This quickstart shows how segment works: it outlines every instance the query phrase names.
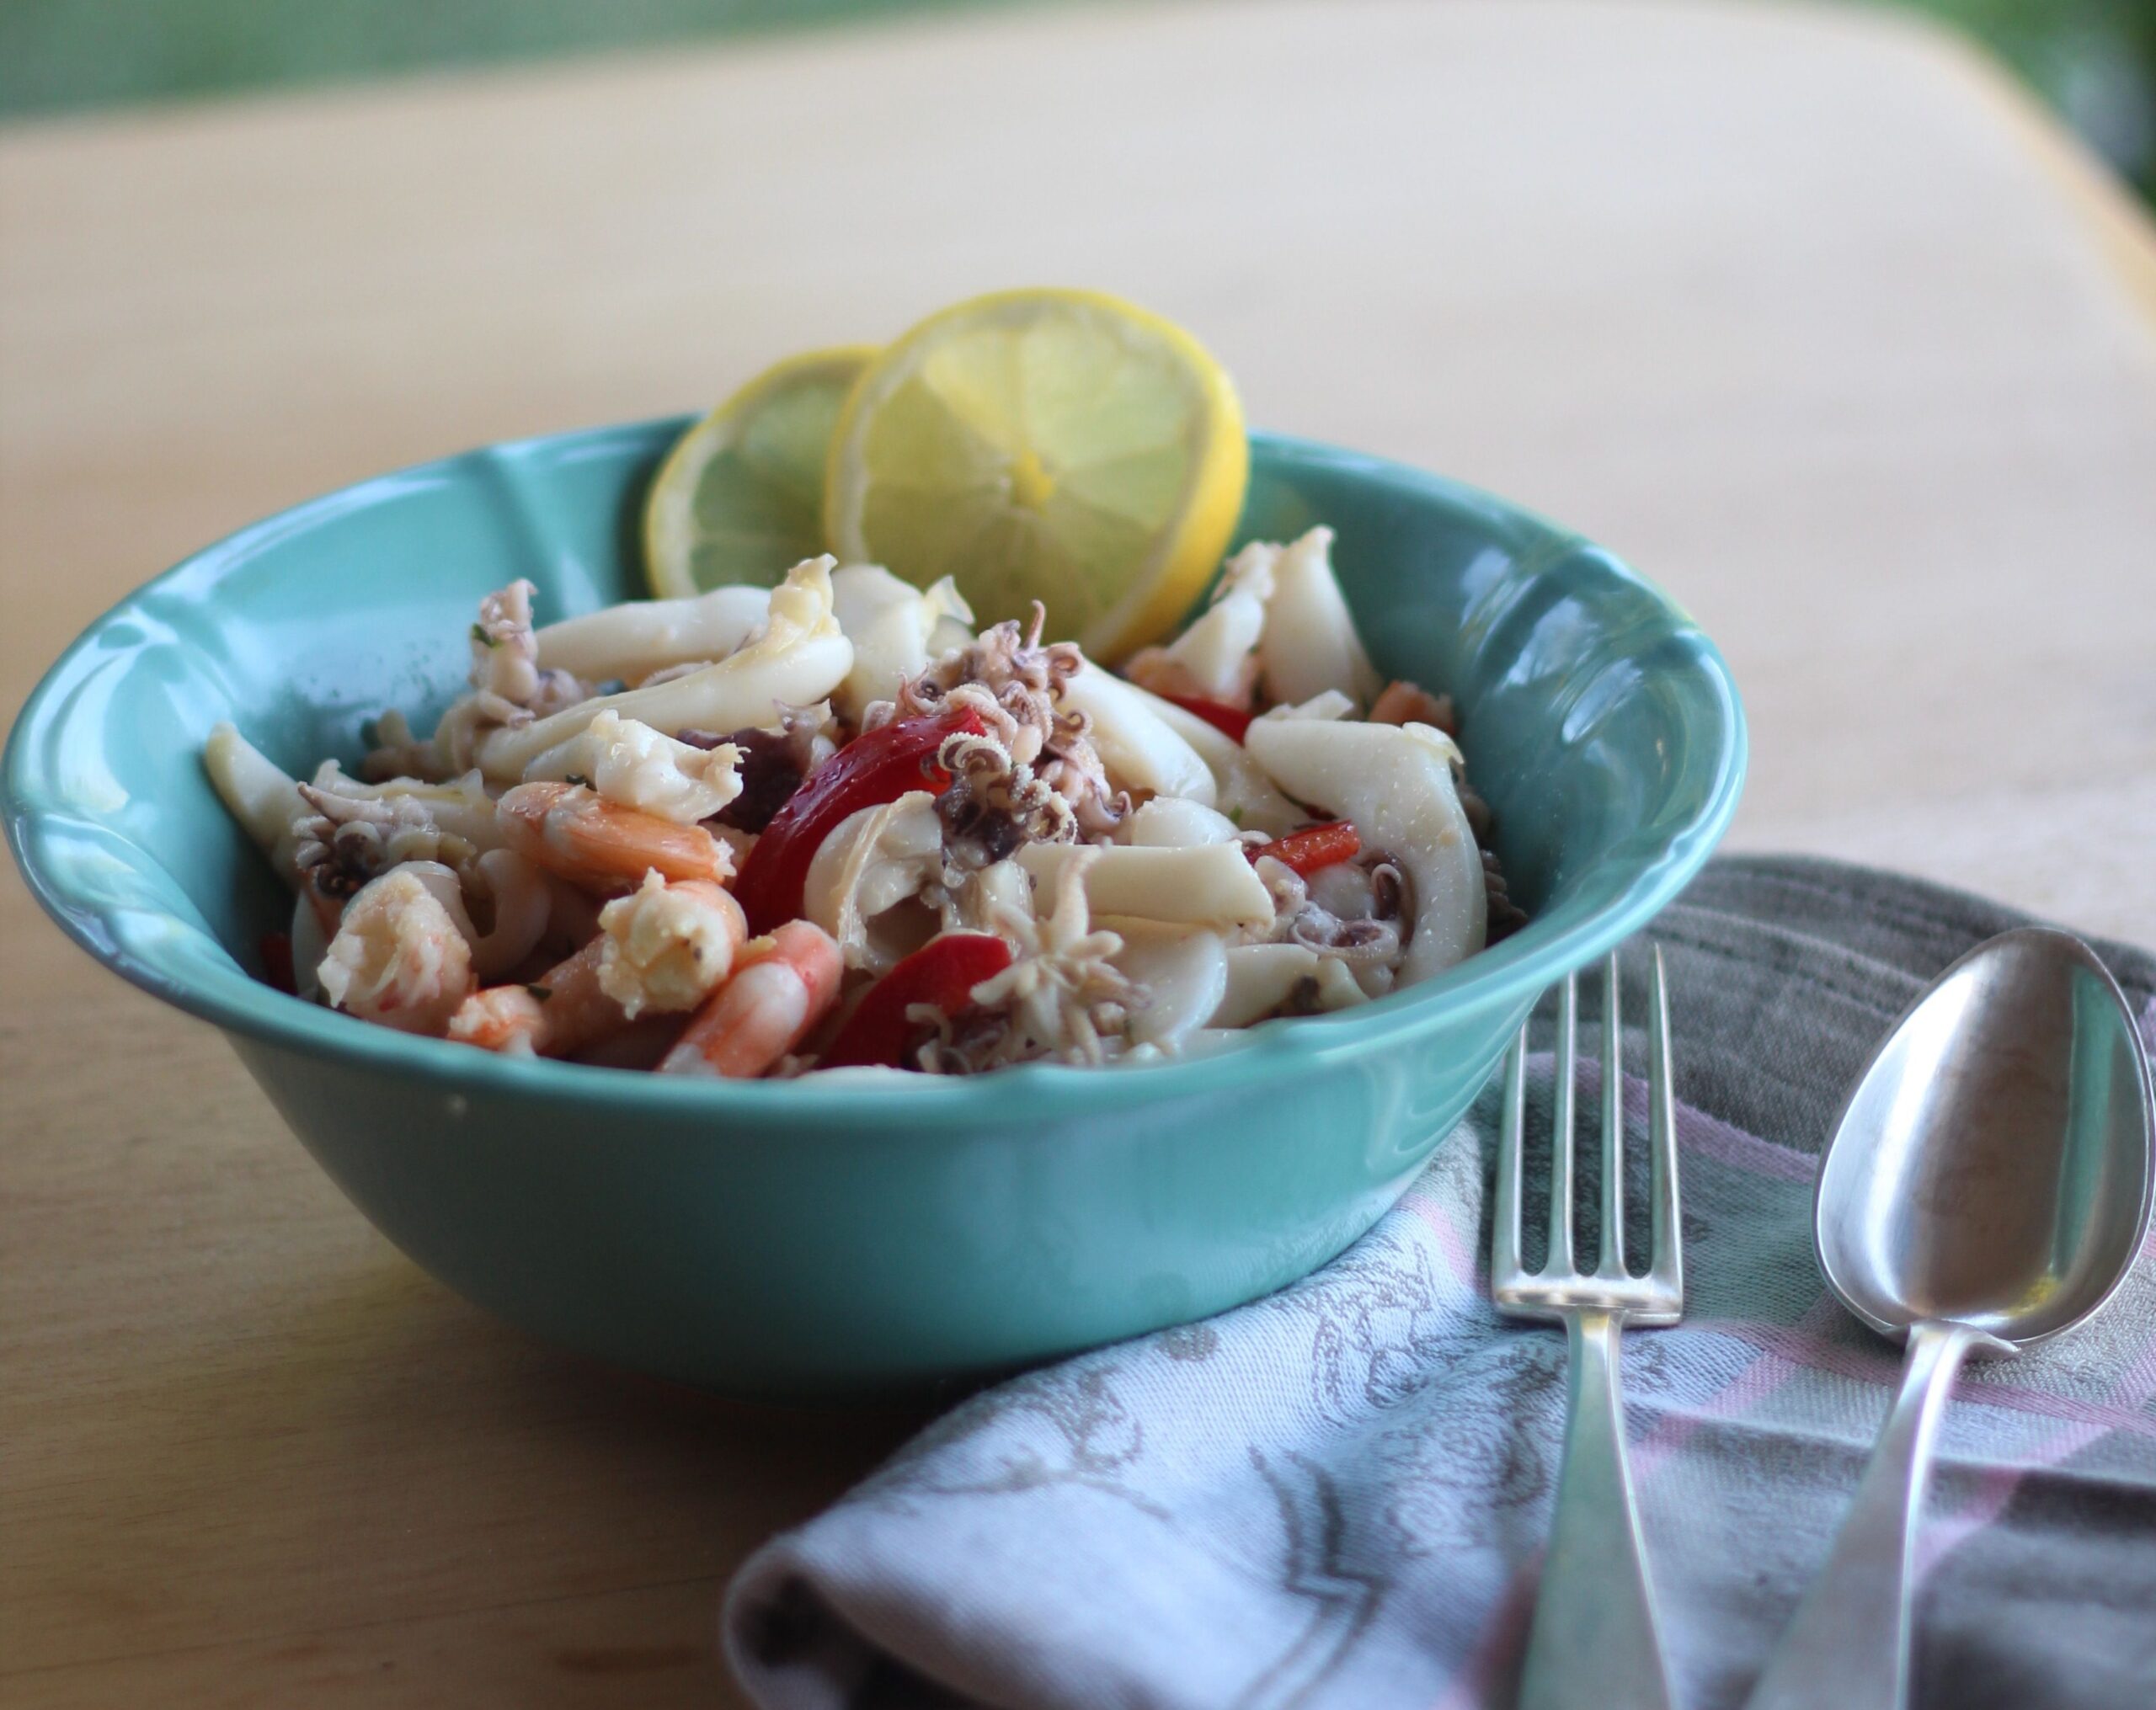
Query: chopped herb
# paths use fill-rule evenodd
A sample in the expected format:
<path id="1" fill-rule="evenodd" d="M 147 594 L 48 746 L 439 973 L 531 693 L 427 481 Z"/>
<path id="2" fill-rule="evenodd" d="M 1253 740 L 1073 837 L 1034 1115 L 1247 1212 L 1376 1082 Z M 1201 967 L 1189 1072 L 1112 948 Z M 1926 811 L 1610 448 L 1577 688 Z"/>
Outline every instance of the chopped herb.
<path id="1" fill-rule="evenodd" d="M 481 622 L 474 621 L 471 627 L 470 634 L 472 641 L 490 649 L 500 646 L 500 641 L 491 634 Z"/>
<path id="2" fill-rule="evenodd" d="M 1227 816 L 1232 823 L 1240 828 L 1242 825 L 1244 812 L 1243 805 L 1236 802 L 1230 807 Z"/>
<path id="3" fill-rule="evenodd" d="M 544 1002 L 549 999 L 552 994 L 550 988 L 543 984 L 535 983 L 526 983 L 524 988 L 536 1001 Z"/>

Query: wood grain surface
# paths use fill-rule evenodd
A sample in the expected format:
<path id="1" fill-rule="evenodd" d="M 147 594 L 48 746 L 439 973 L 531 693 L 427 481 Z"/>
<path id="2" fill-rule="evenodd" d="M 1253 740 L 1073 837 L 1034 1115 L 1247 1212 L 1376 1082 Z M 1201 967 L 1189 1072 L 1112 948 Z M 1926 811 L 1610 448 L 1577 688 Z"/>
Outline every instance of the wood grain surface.
<path id="1" fill-rule="evenodd" d="M 1198 329 L 1237 373 L 1254 421 L 1427 464 L 1509 494 L 1609 544 L 1673 589 L 1725 646 L 1749 702 L 1756 763 L 1735 842 L 1893 862 L 2108 931 L 2156 940 L 2156 239 L 2123 199 L 1993 74 L 1940 37 L 1830 12 L 1726 5 L 1336 3 L 1061 9 L 0 132 L 0 714 L 99 610 L 184 553 L 262 514 L 376 471 L 491 439 L 693 406 L 791 348 L 885 336 L 945 300 L 1014 281 L 1093 283 L 1140 299 Z M 729 1701 L 712 1645 L 718 1590 L 749 1548 L 831 1498 L 918 1422 L 909 1414 L 785 1415 L 738 1409 L 558 1356 L 468 1308 L 391 1251 L 307 1161 L 218 1038 L 101 972 L 40 918 L 11 869 L 0 892 L 0 1704 L 661 1706 Z"/>

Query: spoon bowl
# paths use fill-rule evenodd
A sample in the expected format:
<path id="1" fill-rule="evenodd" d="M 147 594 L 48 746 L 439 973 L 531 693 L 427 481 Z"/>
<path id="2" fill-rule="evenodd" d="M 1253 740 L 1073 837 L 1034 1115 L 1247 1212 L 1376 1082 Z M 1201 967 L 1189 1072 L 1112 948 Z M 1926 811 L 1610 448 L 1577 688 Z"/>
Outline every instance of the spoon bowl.
<path id="1" fill-rule="evenodd" d="M 2032 926 L 1999 935 L 1957 962 L 1908 1012 L 1873 1057 L 1848 1100 L 1820 1169 L 1815 1205 L 1815 1249 L 1828 1284 L 1851 1313 L 1878 1332 L 1901 1340 L 1919 1322 L 1957 1323 L 2020 1347 L 2061 1334 L 2097 1310 L 2123 1281 L 2148 1224 L 2153 1171 L 2148 1071 L 2130 1009 L 2108 972 L 2084 942 L 2067 933 Z"/>

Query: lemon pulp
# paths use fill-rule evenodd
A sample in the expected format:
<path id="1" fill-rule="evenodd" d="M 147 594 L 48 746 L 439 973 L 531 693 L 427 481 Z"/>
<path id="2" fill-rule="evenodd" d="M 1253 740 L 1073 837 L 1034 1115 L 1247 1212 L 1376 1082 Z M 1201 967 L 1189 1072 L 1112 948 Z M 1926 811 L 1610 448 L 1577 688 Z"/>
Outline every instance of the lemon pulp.
<path id="1" fill-rule="evenodd" d="M 1230 541 L 1247 481 L 1248 451 L 1240 406 L 1226 373 L 1185 331 L 1143 310 L 1102 294 L 1031 289 L 977 298 L 933 316 L 889 347 L 860 372 L 830 439 L 824 505 L 825 536 L 842 560 L 879 562 L 920 586 L 952 574 L 982 623 L 1027 615 L 1036 599 L 1045 604 L 1056 634 L 1078 637 L 1093 655 L 1111 661 L 1166 633 L 1202 591 Z"/>
<path id="2" fill-rule="evenodd" d="M 751 381 L 686 433 L 662 466 L 648 497 L 643 522 L 647 578 L 655 595 L 678 598 L 732 583 L 775 585 L 794 563 L 825 551 L 821 501 L 829 445 L 847 394 L 875 353 L 873 346 L 853 346 L 813 352 L 784 360 Z"/>

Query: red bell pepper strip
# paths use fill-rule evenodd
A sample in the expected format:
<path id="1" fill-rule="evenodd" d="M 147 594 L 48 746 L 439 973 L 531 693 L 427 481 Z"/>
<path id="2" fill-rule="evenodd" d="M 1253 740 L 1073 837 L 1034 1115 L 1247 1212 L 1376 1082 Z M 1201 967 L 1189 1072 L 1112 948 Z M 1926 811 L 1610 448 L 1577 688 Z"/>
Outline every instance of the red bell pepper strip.
<path id="1" fill-rule="evenodd" d="M 949 775 L 934 763 L 944 739 L 957 732 L 982 733 L 984 727 L 976 713 L 963 711 L 895 722 L 857 738 L 814 770 L 777 811 L 744 861 L 733 888 L 752 935 L 761 936 L 801 914 L 806 875 L 816 850 L 837 825 L 858 809 L 891 802 L 911 791 L 925 788 L 939 793 L 948 786 Z"/>
<path id="2" fill-rule="evenodd" d="M 1352 823 L 1344 820 L 1310 826 L 1251 850 L 1251 859 L 1270 855 L 1305 878 L 1325 868 L 1353 858 L 1361 850 L 1359 834 Z"/>
<path id="3" fill-rule="evenodd" d="M 902 1054 L 914 1029 L 907 1011 L 914 1004 L 931 1004 L 948 1016 L 965 1009 L 975 986 L 1008 968 L 1013 958 L 1009 943 L 994 934 L 954 932 L 943 934 L 899 962 L 868 990 L 816 1065 L 820 1068 L 877 1064 L 906 1068 Z"/>
<path id="4" fill-rule="evenodd" d="M 1203 720 L 1238 743 L 1242 743 L 1255 715 L 1223 702 L 1203 697 L 1167 695 L 1161 698 Z"/>

